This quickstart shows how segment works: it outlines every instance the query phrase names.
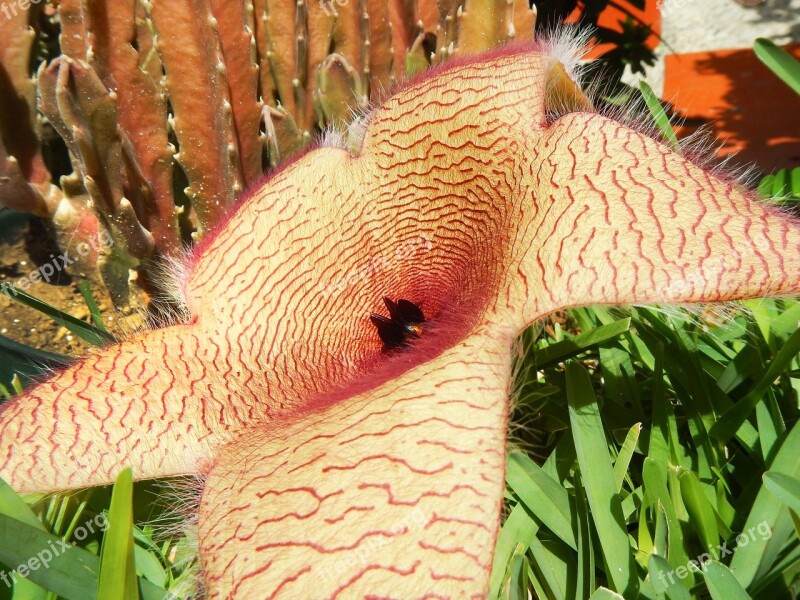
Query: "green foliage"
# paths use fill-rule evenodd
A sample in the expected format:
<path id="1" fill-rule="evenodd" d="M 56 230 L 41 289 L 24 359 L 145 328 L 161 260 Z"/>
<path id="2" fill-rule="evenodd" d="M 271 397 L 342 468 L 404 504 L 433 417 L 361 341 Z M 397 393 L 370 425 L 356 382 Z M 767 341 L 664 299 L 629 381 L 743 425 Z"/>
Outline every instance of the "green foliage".
<path id="1" fill-rule="evenodd" d="M 144 507 L 152 504 L 153 492 L 146 484 L 132 485 L 131 473 L 128 468 L 120 474 L 113 490 L 102 488 L 72 495 L 22 498 L 0 479 L 0 597 L 20 600 L 64 598 L 70 600 L 91 600 L 95 598 L 140 598 L 144 600 L 191 597 L 194 557 L 189 539 L 185 537 L 157 541 L 153 527 L 140 528 L 134 525 L 133 505 Z M 156 507 L 150 506 L 146 519 L 159 519 L 161 514 Z"/>
<path id="2" fill-rule="evenodd" d="M 774 73 L 797 93 L 800 94 L 800 62 L 787 52 L 768 39 L 758 38 L 754 44 L 754 50 L 759 59 Z"/>
<path id="3" fill-rule="evenodd" d="M 23 384 L 48 367 L 63 367 L 69 362 L 70 357 L 33 348 L 0 335 L 0 400 L 7 399 L 18 393 L 22 393 Z M 79 288 L 86 301 L 93 323 L 87 323 L 9 284 L 4 288 L 9 298 L 36 310 L 46 315 L 88 343 L 99 346 L 115 341 L 114 336 L 107 331 L 98 307 L 87 282 L 83 281 L 79 284 Z"/>
<path id="4" fill-rule="evenodd" d="M 676 151 L 680 151 L 680 144 L 678 138 L 671 125 L 669 118 L 660 101 L 655 94 L 650 86 L 643 80 L 640 83 L 640 91 L 648 109 L 650 112 L 654 122 L 658 128 L 665 140 L 669 142 Z"/>
<path id="5" fill-rule="evenodd" d="M 136 600 L 138 595 L 134 560 L 133 519 L 132 497 L 133 487 L 132 468 L 125 468 L 118 476 L 113 489 L 108 517 L 109 523 L 101 548 L 99 580 L 97 587 L 99 598 L 117 598 L 121 600 Z"/>
<path id="6" fill-rule="evenodd" d="M 797 331 L 800 302 L 763 299 L 756 319 L 740 306 L 721 316 L 694 315 L 679 309 L 578 309 L 571 311 L 566 333 L 559 327 L 537 341 L 530 330 L 522 338 L 524 352 L 518 366 L 518 398 L 513 419 L 521 421 L 533 413 L 547 426 L 543 441 L 528 431 L 516 441 L 523 449 L 535 442 L 541 466 L 520 451 L 510 453 L 507 464 L 509 514 L 498 538 L 490 597 L 524 598 L 513 578 L 521 573 L 531 591 L 544 598 L 633 597 L 637 589 L 642 598 L 789 598 L 800 589 L 800 539 L 798 535 L 800 500 L 800 424 Z M 745 401 L 753 405 L 724 442 L 712 436 L 712 428 Z"/>
<path id="7" fill-rule="evenodd" d="M 68 361 L 68 357 L 32 348 L 9 339 L 4 336 L 0 335 L 0 401 L 9 398 L 17 393 L 21 393 L 24 382 L 47 366 L 64 366 Z"/>
<path id="8" fill-rule="evenodd" d="M 800 62 L 787 52 L 769 40 L 760 37 L 754 43 L 754 50 L 759 59 L 777 76 L 796 92 L 800 95 Z M 800 201 L 800 167 L 792 169 L 782 169 L 773 174 L 765 176 L 758 185 L 758 190 L 764 197 L 773 198 L 777 203 L 788 204 Z"/>
<path id="9" fill-rule="evenodd" d="M 105 330 L 100 319 L 100 327 L 85 322 L 64 312 L 41 300 L 13 286 L 8 285 L 9 297 L 50 317 L 60 325 L 87 342 L 98 346 L 115 341 L 114 337 Z M 97 312 L 97 306 L 92 297 L 90 308 Z M 95 312 L 91 312 L 94 319 Z"/>
<path id="10" fill-rule="evenodd" d="M 800 201 L 800 166 L 793 169 L 783 169 L 762 178 L 758 186 L 758 190 L 764 197 L 773 199 L 777 202 L 783 204 L 788 204 Z"/>

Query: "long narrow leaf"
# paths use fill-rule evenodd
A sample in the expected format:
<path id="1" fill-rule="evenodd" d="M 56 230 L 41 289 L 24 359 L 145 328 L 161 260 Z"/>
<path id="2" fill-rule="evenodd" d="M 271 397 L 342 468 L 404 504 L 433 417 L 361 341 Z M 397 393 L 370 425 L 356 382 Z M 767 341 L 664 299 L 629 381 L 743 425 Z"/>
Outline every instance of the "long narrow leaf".
<path id="1" fill-rule="evenodd" d="M 97 557 L 86 551 L 64 542 L 59 538 L 37 527 L 16 520 L 4 514 L 0 514 L 0 562 L 19 570 L 29 579 L 42 587 L 70 600 L 93 600 L 97 597 L 96 590 L 96 577 Z"/>
<path id="2" fill-rule="evenodd" d="M 676 571 L 665 559 L 655 554 L 651 554 L 648 559 L 648 568 L 651 581 L 658 598 L 666 598 L 670 600 L 691 600 L 692 597 L 689 591 L 683 584 L 684 579 Z"/>
<path id="3" fill-rule="evenodd" d="M 745 397 L 740 400 L 729 410 L 724 414 L 710 430 L 711 436 L 724 443 L 732 437 L 745 421 L 776 378 L 789 367 L 791 362 L 800 350 L 800 328 L 790 336 L 790 337 L 778 353 L 761 379 Z"/>
<path id="4" fill-rule="evenodd" d="M 97 597 L 97 581 L 100 564 L 99 558 L 93 554 L 41 529 L 41 523 L 38 527 L 17 520 L 4 514 L 0 514 L 0 562 L 13 567 L 24 565 L 37 568 L 28 568 L 27 577 L 41 587 L 69 600 L 93 600 Z M 139 579 L 138 583 L 142 600 L 164 600 L 166 591 L 143 579 Z M 35 557 L 39 562 L 30 562 Z"/>
<path id="5" fill-rule="evenodd" d="M 133 488 L 131 468 L 126 468 L 121 471 L 114 485 L 108 517 L 108 527 L 105 534 L 102 547 L 98 588 L 98 597 L 103 598 L 113 598 L 121 600 L 137 600 L 138 596 L 133 547 L 133 515 L 132 498 Z"/>
<path id="6" fill-rule="evenodd" d="M 576 452 L 604 559 L 607 575 L 614 589 L 625 596 L 635 597 L 639 585 L 619 497 L 616 491 L 611 459 L 598 407 L 588 374 L 578 363 L 567 363 L 566 373 L 569 414 Z"/>
<path id="7" fill-rule="evenodd" d="M 607 588 L 601 587 L 596 590 L 590 597 L 590 600 L 624 600 L 623 596 L 612 591 Z"/>
<path id="8" fill-rule="evenodd" d="M 4 480 L 0 480 L 0 513 L 23 523 L 44 531 L 44 526 L 29 507 Z M 47 600 L 49 594 L 46 590 L 30 580 L 19 577 L 14 585 L 14 600 Z"/>
<path id="9" fill-rule="evenodd" d="M 542 368 L 551 364 L 559 362 L 582 352 L 591 347 L 601 344 L 618 337 L 630 329 L 631 318 L 625 318 L 609 324 L 598 327 L 585 333 L 552 345 L 540 350 L 536 354 L 536 360 L 537 368 Z"/>
<path id="10" fill-rule="evenodd" d="M 762 485 L 742 532 L 763 531 L 763 535 L 746 544 L 739 544 L 730 563 L 730 568 L 738 581 L 746 588 L 752 583 L 764 560 L 768 544 L 773 538 L 773 534 L 787 512 L 781 500 L 768 489 L 766 485 Z M 770 468 L 770 473 L 781 473 L 793 478 L 800 478 L 800 427 L 799 421 L 787 435 L 775 457 Z"/>
<path id="11" fill-rule="evenodd" d="M 664 138 L 672 147 L 676 151 L 680 151 L 680 143 L 671 125 L 668 117 L 661 103 L 649 85 L 644 80 L 640 80 L 640 90 L 642 95 L 654 121 Z"/>
<path id="12" fill-rule="evenodd" d="M 695 473 L 690 470 L 682 474 L 679 479 L 682 498 L 690 516 L 693 526 L 697 531 L 704 548 L 714 548 L 720 539 L 713 508 L 703 492 L 701 483 Z"/>
<path id="13" fill-rule="evenodd" d="M 798 61 L 790 54 L 775 44 L 770 40 L 763 38 L 757 38 L 754 44 L 755 55 L 776 75 L 797 93 L 800 94 L 800 61 Z"/>
<path id="14" fill-rule="evenodd" d="M 519 503 L 511 512 L 499 533 L 494 556 L 494 561 L 487 598 L 494 600 L 498 595 L 503 583 L 507 568 L 512 558 L 517 542 L 522 541 L 525 551 L 535 536 L 538 526 L 527 514 L 523 505 Z"/>
<path id="15" fill-rule="evenodd" d="M 642 427 L 642 423 L 638 423 L 630 428 L 623 443 L 614 465 L 613 474 L 614 472 L 615 488 L 618 493 L 621 489 L 624 478 L 629 466 L 632 457 L 637 444 Z"/>
<path id="16" fill-rule="evenodd" d="M 513 452 L 508 455 L 506 478 L 509 486 L 537 519 L 573 549 L 577 548 L 571 521 L 570 507 L 568 494 L 564 488 L 527 457 L 521 453 Z"/>
<path id="17" fill-rule="evenodd" d="M 800 479 L 778 472 L 766 472 L 763 476 L 764 485 L 771 493 L 799 515 L 800 513 Z"/>
<path id="18" fill-rule="evenodd" d="M 9 297 L 48 316 L 88 343 L 99 346 L 116 340 L 111 334 L 62 311 L 39 299 L 13 286 L 9 286 L 10 292 Z"/>
<path id="19" fill-rule="evenodd" d="M 751 598 L 742 586 L 728 568 L 719 562 L 712 561 L 705 565 L 704 571 L 706 581 L 712 600 L 751 600 Z"/>
<path id="20" fill-rule="evenodd" d="M 21 344 L 0 334 L 0 349 L 7 351 L 31 362 L 54 365 L 55 366 L 68 364 L 72 358 L 68 356 L 37 349 Z"/>
<path id="21" fill-rule="evenodd" d="M 98 305 L 91 291 L 91 287 L 87 281 L 82 281 L 78 283 L 78 288 L 83 296 L 92 317 L 92 321 L 97 328 L 105 332 L 108 332 L 104 322 Z"/>

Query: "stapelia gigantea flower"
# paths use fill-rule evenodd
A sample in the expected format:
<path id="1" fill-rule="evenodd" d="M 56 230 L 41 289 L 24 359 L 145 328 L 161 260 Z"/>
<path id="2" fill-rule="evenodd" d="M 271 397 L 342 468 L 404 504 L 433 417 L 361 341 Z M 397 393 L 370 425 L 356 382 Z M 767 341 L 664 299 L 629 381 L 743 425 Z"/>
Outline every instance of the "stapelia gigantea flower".
<path id="1" fill-rule="evenodd" d="M 140 479 L 196 473 L 205 480 L 197 516 L 204 584 L 211 597 L 476 597 L 485 595 L 501 508 L 512 340 L 527 324 L 559 308 L 587 304 L 717 301 L 800 291 L 800 229 L 794 220 L 756 201 L 752 193 L 632 127 L 597 113 L 573 80 L 569 44 L 536 43 L 453 60 L 407 83 L 337 144 L 324 144 L 269 175 L 185 262 L 173 286 L 186 308 L 186 320 L 137 335 L 89 356 L 11 402 L 0 415 L 0 474 L 19 491 L 45 491 L 110 483 L 122 466 L 131 465 Z M 384 295 L 421 304 L 427 319 L 423 335 L 404 351 L 384 354 L 368 314 L 381 310 Z"/>

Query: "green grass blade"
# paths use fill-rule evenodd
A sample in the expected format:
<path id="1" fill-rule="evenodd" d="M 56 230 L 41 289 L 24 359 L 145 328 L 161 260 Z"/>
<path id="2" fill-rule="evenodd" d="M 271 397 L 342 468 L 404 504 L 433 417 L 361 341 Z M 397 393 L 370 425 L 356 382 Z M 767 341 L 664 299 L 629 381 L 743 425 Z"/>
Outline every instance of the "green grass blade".
<path id="1" fill-rule="evenodd" d="M 800 547 L 795 543 L 793 548 L 784 556 L 781 556 L 780 560 L 776 561 L 767 575 L 753 583 L 747 590 L 753 596 L 760 599 L 771 600 L 776 597 L 782 598 L 781 594 L 771 594 L 763 593 L 777 585 L 781 592 L 785 592 L 785 587 L 800 570 Z M 797 594 L 792 596 L 792 600 L 796 600 Z"/>
<path id="2" fill-rule="evenodd" d="M 44 526 L 25 502 L 6 482 L 0 479 L 0 513 L 33 527 L 45 531 Z"/>
<path id="3" fill-rule="evenodd" d="M 769 198 L 773 197 L 773 183 L 775 179 L 775 175 L 770 174 L 765 176 L 760 180 L 758 184 L 757 189 L 760 195 L 765 198 Z"/>
<path id="4" fill-rule="evenodd" d="M 44 526 L 25 502 L 6 482 L 0 479 L 0 513 L 32 527 L 45 531 Z M 46 600 L 49 593 L 44 589 L 30 580 L 18 577 L 14 587 L 14 600 Z"/>
<path id="5" fill-rule="evenodd" d="M 569 497 L 566 490 L 526 456 L 518 452 L 511 452 L 507 458 L 506 479 L 509 486 L 537 519 L 573 549 L 577 549 L 570 511 Z"/>
<path id="6" fill-rule="evenodd" d="M 800 167 L 796 167 L 787 172 L 787 195 L 791 196 L 794 199 L 800 199 Z"/>
<path id="7" fill-rule="evenodd" d="M 570 421 L 576 452 L 595 526 L 603 553 L 607 575 L 614 589 L 626 596 L 635 597 L 638 587 L 638 580 L 622 511 L 620 498 L 616 491 L 611 459 L 597 403 L 587 372 L 578 363 L 568 363 L 566 369 L 567 395 Z"/>
<path id="8" fill-rule="evenodd" d="M 622 445 L 614 465 L 613 471 L 615 483 L 615 489 L 620 493 L 622 485 L 639 438 L 642 428 L 642 424 L 638 423 L 630 428 Z"/>
<path id="9" fill-rule="evenodd" d="M 655 123 L 664 138 L 672 147 L 675 151 L 680 151 L 680 143 L 672 127 L 669 119 L 660 101 L 651 88 L 644 80 L 640 80 L 640 91 Z"/>
<path id="10" fill-rule="evenodd" d="M 669 428 L 667 414 L 667 400 L 665 396 L 665 388 L 663 376 L 664 344 L 659 342 L 654 349 L 654 366 L 653 375 L 651 420 L 648 456 L 658 464 L 667 464 L 669 460 Z"/>
<path id="11" fill-rule="evenodd" d="M 645 499 L 650 505 L 663 511 L 668 531 L 668 555 L 670 563 L 676 567 L 689 563 L 689 557 L 685 549 L 683 534 L 676 504 L 673 500 L 667 484 L 669 477 L 666 466 L 655 461 L 648 457 L 644 462 L 642 474 L 646 491 Z M 689 573 L 689 578 L 693 582 L 694 576 Z"/>
<path id="12" fill-rule="evenodd" d="M 766 198 L 775 200 L 780 203 L 793 204 L 800 200 L 800 167 L 796 167 L 792 169 L 781 169 L 772 174 L 767 175 L 762 178 L 758 185 L 758 190 L 760 194 Z"/>
<path id="13" fill-rule="evenodd" d="M 137 586 L 133 547 L 134 543 L 132 531 L 133 527 L 133 517 L 132 496 L 133 492 L 132 471 L 129 467 L 122 470 L 114 484 L 108 518 L 108 524 L 101 551 L 98 593 L 99 598 L 112 598 L 122 600 L 138 600 L 139 596 Z"/>
<path id="14" fill-rule="evenodd" d="M 111 334 L 62 311 L 43 301 L 13 286 L 9 286 L 8 297 L 48 316 L 88 343 L 99 346 L 116 340 Z"/>
<path id="15" fill-rule="evenodd" d="M 767 464 L 778 442 L 781 435 L 785 433 L 785 425 L 781 419 L 781 416 L 776 407 L 774 414 L 771 409 L 774 405 L 774 397 L 770 389 L 766 394 L 764 402 L 758 402 L 755 408 L 755 413 L 762 458 Z"/>
<path id="16" fill-rule="evenodd" d="M 693 525 L 696 530 L 704 548 L 714 548 L 719 540 L 719 534 L 713 508 L 703 492 L 700 481 L 694 472 L 689 471 L 683 473 L 679 478 L 681 494 Z"/>
<path id="17" fill-rule="evenodd" d="M 778 77 L 798 94 L 800 94 L 800 61 L 798 61 L 790 54 L 775 44 L 770 40 L 763 38 L 757 38 L 754 44 L 754 51 L 758 58 Z"/>
<path id="18" fill-rule="evenodd" d="M 57 366 L 62 366 L 67 364 L 73 359 L 69 356 L 63 355 L 33 348 L 19 343 L 4 336 L 0 335 L 0 349 L 19 356 L 21 358 L 30 362 L 35 362 Z"/>
<path id="19" fill-rule="evenodd" d="M 566 600 L 572 597 L 568 592 L 571 588 L 571 566 L 574 562 L 574 552 L 565 545 L 561 544 L 561 548 L 569 550 L 570 556 L 566 555 L 551 544 L 545 542 L 537 535 L 531 543 L 530 550 L 533 557 L 532 563 L 542 576 L 542 582 L 549 591 L 546 597 L 556 600 Z"/>
<path id="20" fill-rule="evenodd" d="M 596 586 L 595 577 L 596 568 L 595 551 L 592 532 L 591 514 L 580 477 L 580 473 L 576 473 L 575 484 L 575 502 L 578 521 L 577 531 L 578 557 L 577 573 L 575 589 L 575 596 L 583 598 L 589 596 Z"/>
<path id="21" fill-rule="evenodd" d="M 497 597 L 503 584 L 507 569 L 518 544 L 522 544 L 526 551 L 535 536 L 539 526 L 530 518 L 522 504 L 518 504 L 512 510 L 499 533 L 494 556 L 489 592 L 486 598 L 493 599 Z"/>
<path id="22" fill-rule="evenodd" d="M 781 501 L 764 484 L 759 491 L 742 531 L 759 531 L 767 529 L 772 533 L 786 514 L 786 509 Z M 730 564 L 730 568 L 738 581 L 746 588 L 752 583 L 764 560 L 768 544 L 774 537 L 763 536 L 745 545 L 738 545 Z M 800 422 L 797 422 L 786 436 L 770 467 L 770 473 L 781 473 L 793 478 L 800 478 Z"/>
<path id="23" fill-rule="evenodd" d="M 21 393 L 23 384 L 31 380 L 35 375 L 44 371 L 48 367 L 57 367 L 67 365 L 70 361 L 70 357 L 31 348 L 0 335 L 0 399 Z"/>
<path id="24" fill-rule="evenodd" d="M 26 574 L 29 580 L 67 600 L 94 600 L 97 596 L 97 584 L 100 562 L 97 556 L 58 537 L 43 530 L 40 522 L 37 527 L 15 519 L 5 514 L 0 514 L 0 562 L 11 566 L 28 565 L 33 568 Z M 145 580 L 139 579 L 142 600 L 165 600 L 166 591 Z M 39 563 L 30 563 L 33 558 L 37 559 Z M 43 568 L 46 561 L 48 568 Z"/>
<path id="25" fill-rule="evenodd" d="M 33 582 L 69 600 L 93 600 L 97 597 L 96 590 L 96 575 L 97 557 L 84 550 L 67 543 L 65 549 L 61 539 L 37 527 L 16 520 L 4 514 L 0 514 L 0 561 L 7 565 L 17 568 Z"/>
<path id="26" fill-rule="evenodd" d="M 528 567 L 527 565 L 528 574 L 528 578 L 531 583 L 533 590 L 533 598 L 546 598 L 549 596 L 545 590 L 543 583 L 539 578 L 537 574 L 533 570 L 530 565 L 530 561 L 528 561 Z"/>
<path id="27" fill-rule="evenodd" d="M 654 589 L 660 598 L 665 597 L 670 600 L 693 600 L 689 591 L 682 583 L 683 580 L 673 567 L 662 557 L 651 553 L 648 559 L 648 567 L 650 578 Z"/>
<path id="28" fill-rule="evenodd" d="M 134 558 L 137 572 L 143 577 L 160 587 L 167 587 L 169 582 L 169 576 L 156 554 L 149 551 L 134 543 Z"/>
<path id="29" fill-rule="evenodd" d="M 800 350 L 800 328 L 792 334 L 778 353 L 763 376 L 750 392 L 723 415 L 719 419 L 710 429 L 710 435 L 723 443 L 727 442 L 737 432 L 777 377 L 789 368 L 790 364 Z"/>
<path id="30" fill-rule="evenodd" d="M 624 597 L 608 589 L 609 588 L 600 587 L 590 596 L 590 600 L 624 600 Z"/>
<path id="31" fill-rule="evenodd" d="M 719 562 L 711 561 L 704 566 L 704 573 L 707 586 L 712 600 L 751 600 L 751 598 L 730 570 L 725 566 Z"/>
<path id="32" fill-rule="evenodd" d="M 601 344 L 618 337 L 630 329 L 631 318 L 625 318 L 596 328 L 574 337 L 548 346 L 536 352 L 536 367 L 540 368 L 557 363 L 582 352 L 591 347 Z"/>
<path id="33" fill-rule="evenodd" d="M 526 573 L 525 564 L 525 554 L 526 548 L 524 544 L 518 543 L 514 549 L 507 574 L 503 582 L 502 588 L 498 597 L 502 600 L 527 600 L 527 583 L 525 577 Z"/>
<path id="34" fill-rule="evenodd" d="M 779 499 L 796 513 L 800 514 L 800 479 L 795 478 L 779 472 L 766 472 L 763 476 L 764 485 L 775 497 Z"/>
<path id="35" fill-rule="evenodd" d="M 91 287 L 87 281 L 82 281 L 78 283 L 78 288 L 84 298 L 91 315 L 92 321 L 97 328 L 107 333 L 107 329 L 104 322 L 98 305 L 91 291 Z"/>

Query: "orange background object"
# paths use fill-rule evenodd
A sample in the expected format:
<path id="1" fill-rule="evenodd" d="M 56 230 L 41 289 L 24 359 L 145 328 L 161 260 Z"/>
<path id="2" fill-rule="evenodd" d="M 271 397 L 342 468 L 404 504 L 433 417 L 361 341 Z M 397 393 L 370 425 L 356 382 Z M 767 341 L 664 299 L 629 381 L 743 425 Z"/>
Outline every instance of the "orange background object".
<path id="1" fill-rule="evenodd" d="M 678 115 L 686 119 L 684 126 L 677 130 L 682 138 L 707 123 L 711 131 L 723 144 L 718 153 L 721 158 L 737 152 L 737 163 L 755 163 L 765 172 L 800 166 L 800 96 L 774 75 L 755 55 L 751 48 L 672 55 L 666 56 L 664 99 L 674 104 Z M 800 60 L 800 43 L 785 48 Z"/>
<path id="2" fill-rule="evenodd" d="M 800 97 L 774 75 L 755 55 L 751 47 L 684 54 L 670 54 L 665 57 L 665 72 L 664 99 L 673 104 L 678 116 L 684 119 L 684 124 L 677 128 L 679 136 L 685 137 L 704 125 L 723 143 L 716 154 L 721 158 L 736 153 L 738 163 L 755 164 L 764 172 L 800 166 Z M 635 9 L 623 0 L 617 1 L 643 22 L 652 25 L 653 33 L 646 45 L 653 50 L 660 42 L 661 17 L 656 0 L 647 0 L 644 10 Z M 599 25 L 620 31 L 620 24 L 627 16 L 624 11 L 610 6 L 601 15 Z M 594 47 L 586 57 L 596 58 L 613 47 L 607 44 Z M 800 43 L 786 48 L 800 60 Z M 579 2 L 579 7 L 566 21 L 576 22 L 581 7 Z"/>

